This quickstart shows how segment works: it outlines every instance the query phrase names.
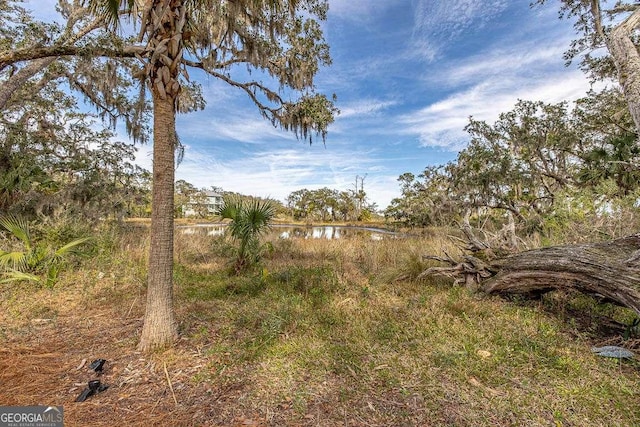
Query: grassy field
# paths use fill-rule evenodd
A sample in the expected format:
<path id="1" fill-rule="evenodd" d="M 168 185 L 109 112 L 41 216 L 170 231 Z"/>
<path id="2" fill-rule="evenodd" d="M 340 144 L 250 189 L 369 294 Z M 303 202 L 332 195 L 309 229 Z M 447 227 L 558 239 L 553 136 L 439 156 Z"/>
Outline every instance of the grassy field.
<path id="1" fill-rule="evenodd" d="M 640 364 L 596 357 L 589 350 L 593 345 L 622 343 L 620 336 L 603 331 L 602 314 L 626 321 L 631 314 L 611 307 L 597 307 L 590 299 L 554 294 L 533 303 L 470 294 L 442 279 L 415 279 L 427 265 L 420 256 L 453 247 L 440 235 L 402 239 L 283 240 L 271 235 L 271 246 L 259 268 L 239 276 L 230 273 L 233 244 L 221 238 L 176 234 L 175 300 L 182 336 L 174 348 L 146 356 L 135 351 L 144 311 L 147 240 L 146 229 L 134 227 L 126 232 L 102 236 L 93 255 L 76 271 L 66 272 L 53 290 L 26 285 L 1 285 L 0 299 L 0 404 L 64 405 L 66 425 L 354 426 L 640 426 Z M 108 360 L 102 379 L 110 388 L 82 403 L 73 402 L 88 380 L 95 377 L 85 366 L 99 356 Z"/>

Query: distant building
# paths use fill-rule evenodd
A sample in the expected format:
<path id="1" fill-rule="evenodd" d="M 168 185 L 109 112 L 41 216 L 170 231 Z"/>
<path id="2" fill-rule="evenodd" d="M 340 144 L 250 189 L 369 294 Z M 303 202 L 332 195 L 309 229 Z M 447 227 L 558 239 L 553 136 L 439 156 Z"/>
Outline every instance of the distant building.
<path id="1" fill-rule="evenodd" d="M 185 217 L 204 217 L 215 214 L 223 205 L 223 195 L 213 191 L 204 191 L 206 192 L 200 193 L 183 206 L 183 213 Z"/>

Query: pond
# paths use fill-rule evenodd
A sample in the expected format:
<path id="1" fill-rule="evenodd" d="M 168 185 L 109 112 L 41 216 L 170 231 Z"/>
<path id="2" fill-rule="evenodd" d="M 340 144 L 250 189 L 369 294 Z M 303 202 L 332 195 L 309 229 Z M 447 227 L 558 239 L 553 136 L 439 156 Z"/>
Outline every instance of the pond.
<path id="1" fill-rule="evenodd" d="M 306 239 L 344 239 L 356 237 L 368 237 L 374 240 L 382 240 L 386 238 L 393 238 L 402 237 L 405 235 L 382 229 L 370 227 L 346 226 L 309 226 L 278 224 L 271 225 L 272 233 L 280 238 L 287 239 L 295 238 Z M 220 236 L 224 234 L 226 228 L 226 224 L 198 224 L 194 225 L 177 226 L 178 232 L 184 234 L 194 234 L 214 236 Z"/>

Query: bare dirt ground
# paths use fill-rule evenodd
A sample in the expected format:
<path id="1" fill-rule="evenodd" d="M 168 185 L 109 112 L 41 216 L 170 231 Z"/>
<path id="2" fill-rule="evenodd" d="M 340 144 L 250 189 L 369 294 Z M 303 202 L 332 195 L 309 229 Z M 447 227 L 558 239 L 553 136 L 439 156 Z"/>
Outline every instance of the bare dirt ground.
<path id="1" fill-rule="evenodd" d="M 198 354 L 183 348 L 180 342 L 175 349 L 160 355 L 146 356 L 133 351 L 142 320 L 121 320 L 108 311 L 98 312 L 93 311 L 87 316 L 68 316 L 49 321 L 37 319 L 18 333 L 8 338 L 0 352 L 0 405 L 60 405 L 64 407 L 64 425 L 73 426 L 155 425 L 162 426 L 203 425 L 254 426 L 264 425 L 264 421 L 242 412 L 237 403 L 246 385 L 243 381 L 221 383 L 216 390 L 210 384 L 195 385 L 188 379 L 206 363 L 198 364 Z M 74 401 L 86 386 L 88 381 L 98 379 L 110 388 L 81 402 Z M 87 367 L 96 358 L 106 358 L 103 374 L 97 374 Z"/>
<path id="2" fill-rule="evenodd" d="M 51 319 L 46 316 L 4 331 L 4 344 L 0 351 L 0 405 L 41 405 L 64 406 L 64 426 L 261 426 L 336 425 L 355 426 L 376 425 L 375 418 L 363 419 L 338 400 L 339 396 L 332 392 L 320 397 L 302 414 L 291 398 L 286 398 L 276 405 L 267 405 L 256 412 L 255 398 L 246 396 L 255 392 L 251 379 L 253 371 L 250 364 L 236 365 L 219 374 L 216 381 L 193 381 L 194 376 L 216 363 L 215 359 L 199 352 L 192 343 L 182 338 L 173 349 L 148 355 L 135 351 L 143 318 L 123 318 L 120 311 L 92 305 L 85 314 L 76 308 L 61 308 L 58 315 Z M 83 402 L 74 402 L 90 381 L 97 379 L 110 387 L 106 390 L 92 396 Z M 89 369 L 90 362 L 99 358 L 107 359 L 103 372 L 99 374 Z M 326 388 L 340 389 L 340 377 L 331 384 Z M 0 321 L 6 325 L 6 317 Z"/>

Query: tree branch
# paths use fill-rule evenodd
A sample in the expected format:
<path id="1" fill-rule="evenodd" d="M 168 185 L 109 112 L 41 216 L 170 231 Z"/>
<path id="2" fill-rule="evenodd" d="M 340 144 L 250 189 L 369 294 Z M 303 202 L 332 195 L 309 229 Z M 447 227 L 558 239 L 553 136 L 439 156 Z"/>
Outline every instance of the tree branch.
<path id="1" fill-rule="evenodd" d="M 60 46 L 42 46 L 16 50 L 14 51 L 0 53 L 0 71 L 8 66 L 18 62 L 52 57 L 71 56 L 103 57 L 114 58 L 131 58 L 144 53 L 146 48 L 138 46 L 126 46 L 121 49 L 94 47 Z"/>
<path id="2" fill-rule="evenodd" d="M 3 111 L 12 95 L 24 84 L 36 74 L 43 70 L 53 62 L 56 58 L 50 57 L 48 58 L 41 58 L 31 62 L 10 77 L 0 85 L 0 111 Z"/>
<path id="3" fill-rule="evenodd" d="M 262 114 L 267 117 L 273 122 L 280 116 L 279 112 L 281 108 L 273 108 L 266 105 L 259 100 L 255 93 L 257 89 L 266 95 L 269 100 L 277 102 L 281 105 L 285 104 L 284 100 L 275 92 L 255 81 L 245 83 L 241 83 L 234 80 L 223 74 L 201 67 L 207 73 L 224 81 L 230 85 L 244 90 L 251 99 L 258 107 Z"/>
<path id="4" fill-rule="evenodd" d="M 113 121 L 120 115 L 114 112 L 115 108 L 110 108 L 102 103 L 96 94 L 92 92 L 92 90 L 84 84 L 75 78 L 75 76 L 70 73 L 66 72 L 64 74 L 67 78 L 72 86 L 74 86 L 100 110 L 109 115 Z"/>

